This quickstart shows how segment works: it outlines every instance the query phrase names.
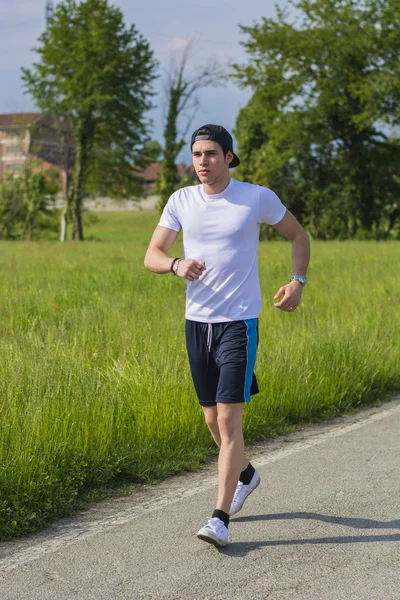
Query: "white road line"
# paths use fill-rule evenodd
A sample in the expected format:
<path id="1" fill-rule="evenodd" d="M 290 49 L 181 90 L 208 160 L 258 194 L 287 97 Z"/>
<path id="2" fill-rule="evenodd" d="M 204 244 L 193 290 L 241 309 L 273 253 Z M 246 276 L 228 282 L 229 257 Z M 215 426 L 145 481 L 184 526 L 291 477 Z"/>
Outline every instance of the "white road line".
<path id="1" fill-rule="evenodd" d="M 195 483 L 178 491 L 176 489 L 162 493 L 156 498 L 151 498 L 146 503 L 127 507 L 108 516 L 90 521 L 77 520 L 54 532 L 47 532 L 50 538 L 37 540 L 29 547 L 15 552 L 8 557 L 0 559 L 0 572 L 7 572 L 12 570 L 60 549 L 130 522 L 149 513 L 161 510 L 184 499 L 200 493 L 206 489 L 217 484 L 217 475 L 200 474 Z M 395 402 L 393 406 L 367 417 L 361 417 L 360 421 L 347 425 L 335 425 L 329 431 L 314 435 L 309 439 L 295 442 L 291 446 L 276 450 L 271 453 L 256 455 L 252 461 L 255 466 L 260 467 L 276 462 L 296 453 L 318 445 L 389 417 L 400 411 L 400 402 Z M 5 542 L 3 546 L 9 544 L 14 542 Z"/>

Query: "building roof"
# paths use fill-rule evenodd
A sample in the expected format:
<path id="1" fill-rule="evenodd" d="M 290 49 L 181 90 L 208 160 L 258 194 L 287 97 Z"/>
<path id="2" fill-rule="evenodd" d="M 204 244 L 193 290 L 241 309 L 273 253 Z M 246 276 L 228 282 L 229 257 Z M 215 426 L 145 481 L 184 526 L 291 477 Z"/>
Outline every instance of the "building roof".
<path id="1" fill-rule="evenodd" d="M 5 127 L 10 127 L 24 125 L 29 125 L 38 120 L 42 117 L 42 113 L 38 112 L 31 112 L 27 113 L 6 113 L 0 114 L 0 128 Z"/>
<path id="2" fill-rule="evenodd" d="M 148 165 L 146 169 L 140 173 L 138 173 L 138 175 L 147 181 L 155 181 L 158 177 L 160 174 L 162 170 L 162 164 L 160 163 L 150 163 L 152 164 Z"/>
<path id="3" fill-rule="evenodd" d="M 152 163 L 143 171 L 138 173 L 138 175 L 148 182 L 154 182 L 159 176 L 162 170 L 162 163 Z M 193 168 L 191 165 L 181 164 L 177 164 L 177 175 L 180 180 L 186 172 L 193 172 Z"/>

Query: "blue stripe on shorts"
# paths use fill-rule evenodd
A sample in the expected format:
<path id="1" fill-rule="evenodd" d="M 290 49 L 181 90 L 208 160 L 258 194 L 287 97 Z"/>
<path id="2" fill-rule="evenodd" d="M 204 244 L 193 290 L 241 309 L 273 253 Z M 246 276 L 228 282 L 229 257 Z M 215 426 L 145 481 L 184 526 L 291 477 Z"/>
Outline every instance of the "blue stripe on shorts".
<path id="1" fill-rule="evenodd" d="M 250 391 L 253 378 L 253 374 L 256 360 L 257 346 L 257 321 L 258 321 L 255 317 L 254 319 L 244 320 L 247 327 L 247 337 L 248 341 L 247 346 L 247 363 L 245 381 L 245 385 L 244 394 L 245 402 L 250 402 Z"/>

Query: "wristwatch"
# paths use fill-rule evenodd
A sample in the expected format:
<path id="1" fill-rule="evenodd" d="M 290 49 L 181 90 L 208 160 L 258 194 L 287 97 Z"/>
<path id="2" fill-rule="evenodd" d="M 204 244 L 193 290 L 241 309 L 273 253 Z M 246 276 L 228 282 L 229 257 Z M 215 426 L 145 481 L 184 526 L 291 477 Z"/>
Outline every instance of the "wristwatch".
<path id="1" fill-rule="evenodd" d="M 294 275 L 290 278 L 290 282 L 295 281 L 299 281 L 303 287 L 304 286 L 307 284 L 307 279 L 305 276 L 301 275 Z"/>

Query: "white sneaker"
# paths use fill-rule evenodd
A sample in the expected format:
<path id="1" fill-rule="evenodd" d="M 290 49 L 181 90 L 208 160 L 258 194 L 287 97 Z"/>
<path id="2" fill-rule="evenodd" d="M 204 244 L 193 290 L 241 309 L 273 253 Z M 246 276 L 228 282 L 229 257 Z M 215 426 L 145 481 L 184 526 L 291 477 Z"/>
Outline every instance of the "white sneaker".
<path id="1" fill-rule="evenodd" d="M 257 471 L 255 471 L 249 485 L 246 485 L 239 481 L 236 488 L 230 509 L 230 516 L 234 515 L 241 510 L 246 499 L 256 488 L 260 483 L 260 477 Z"/>
<path id="2" fill-rule="evenodd" d="M 212 517 L 208 520 L 208 524 L 203 527 L 199 530 L 197 534 L 198 538 L 204 541 L 212 544 L 217 547 L 222 547 L 227 545 L 228 541 L 228 529 L 225 525 L 223 521 L 216 517 Z"/>

